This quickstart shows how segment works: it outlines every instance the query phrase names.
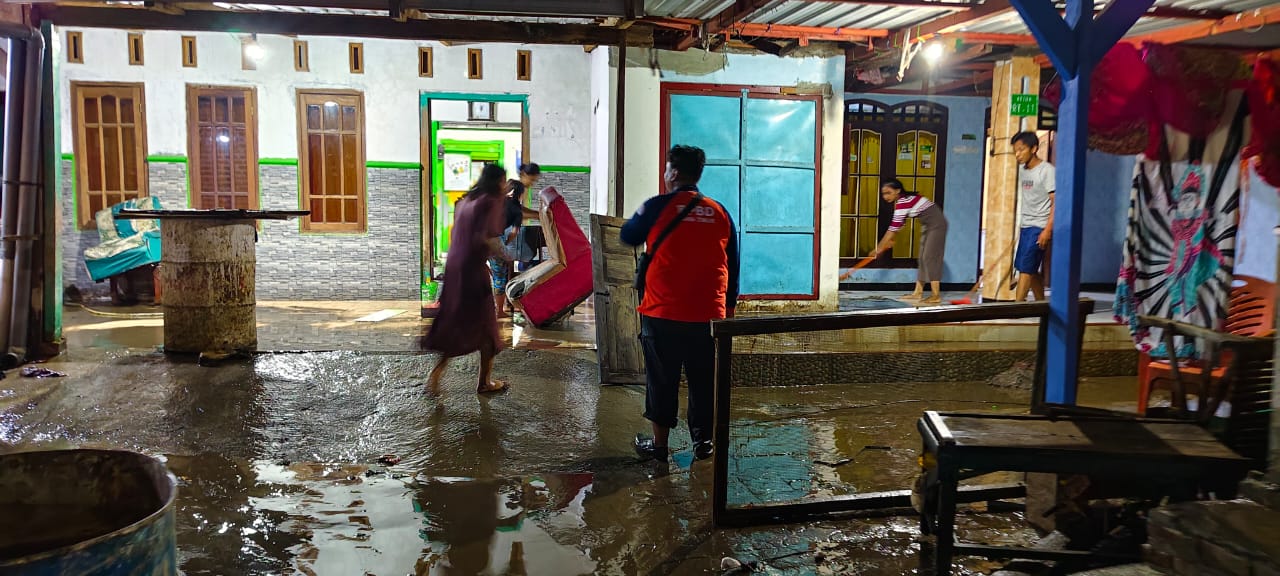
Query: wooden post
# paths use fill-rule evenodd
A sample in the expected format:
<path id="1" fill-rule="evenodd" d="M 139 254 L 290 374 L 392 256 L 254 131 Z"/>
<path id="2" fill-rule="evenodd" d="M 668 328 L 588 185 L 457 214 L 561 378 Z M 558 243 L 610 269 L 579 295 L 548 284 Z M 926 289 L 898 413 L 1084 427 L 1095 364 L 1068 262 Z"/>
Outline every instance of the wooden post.
<path id="1" fill-rule="evenodd" d="M 1067 0 L 1065 19 L 1060 18 L 1052 4 L 1033 0 L 1011 0 L 1063 80 L 1063 99 L 1059 109 L 1058 150 L 1051 266 L 1054 288 L 1051 292 L 1046 359 L 1046 379 L 1045 402 L 1052 404 L 1075 404 L 1078 384 L 1079 357 L 1082 327 L 1079 323 L 1079 294 L 1088 111 L 1091 72 L 1094 66 L 1153 4 L 1155 0 L 1116 0 L 1094 20 L 1092 0 Z"/>
<path id="2" fill-rule="evenodd" d="M 618 45 L 618 64 L 614 112 L 615 118 L 615 173 L 614 206 L 610 213 L 618 217 L 627 217 L 624 211 L 625 187 L 624 177 L 625 171 L 625 122 L 626 112 L 625 105 L 627 44 L 625 31 L 620 33 Z"/>
<path id="3" fill-rule="evenodd" d="M 1016 117 L 1011 114 L 1011 95 L 1016 94 L 1038 93 L 1040 83 L 1040 66 L 1029 56 L 1016 56 L 1010 59 L 997 62 L 994 74 L 991 116 L 992 155 L 989 161 L 983 196 L 983 228 L 985 235 L 982 265 L 983 273 L 982 296 L 984 300 L 1011 301 L 1014 297 L 1014 290 L 1010 282 L 1014 257 L 1013 247 L 1017 240 L 1018 222 L 1018 167 L 1012 152 L 1010 140 L 1019 131 L 1036 129 L 1037 117 Z"/>

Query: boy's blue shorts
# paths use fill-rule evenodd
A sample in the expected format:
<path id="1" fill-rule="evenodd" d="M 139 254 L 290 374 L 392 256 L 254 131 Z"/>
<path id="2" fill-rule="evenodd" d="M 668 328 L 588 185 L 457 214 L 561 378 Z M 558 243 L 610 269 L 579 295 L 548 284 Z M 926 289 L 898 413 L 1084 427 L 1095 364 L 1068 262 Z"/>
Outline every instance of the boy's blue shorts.
<path id="1" fill-rule="evenodd" d="M 1044 258 L 1044 250 L 1037 244 L 1039 236 L 1044 230 L 1040 227 L 1021 227 L 1014 265 L 1017 272 L 1028 274 L 1040 274 Z"/>

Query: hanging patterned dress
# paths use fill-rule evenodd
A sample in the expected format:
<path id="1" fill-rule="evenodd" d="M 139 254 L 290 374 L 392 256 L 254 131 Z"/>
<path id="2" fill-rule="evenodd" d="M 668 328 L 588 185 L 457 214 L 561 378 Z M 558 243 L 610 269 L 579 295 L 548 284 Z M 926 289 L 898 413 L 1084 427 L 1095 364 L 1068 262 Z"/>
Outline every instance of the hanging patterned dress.
<path id="1" fill-rule="evenodd" d="M 1220 329 L 1226 316 L 1231 286 L 1240 192 L 1239 155 L 1247 107 L 1239 106 L 1233 116 L 1220 157 L 1204 161 L 1205 140 L 1193 140 L 1187 160 L 1170 161 L 1168 139 L 1161 141 L 1156 161 L 1141 156 L 1136 166 L 1129 211 L 1129 222 L 1116 295 L 1116 320 L 1127 323 L 1138 349 L 1156 358 L 1169 356 L 1159 330 L 1138 326 L 1138 315 L 1158 316 L 1212 329 Z M 1193 341 L 1178 344 L 1177 357 L 1189 357 L 1195 354 Z"/>

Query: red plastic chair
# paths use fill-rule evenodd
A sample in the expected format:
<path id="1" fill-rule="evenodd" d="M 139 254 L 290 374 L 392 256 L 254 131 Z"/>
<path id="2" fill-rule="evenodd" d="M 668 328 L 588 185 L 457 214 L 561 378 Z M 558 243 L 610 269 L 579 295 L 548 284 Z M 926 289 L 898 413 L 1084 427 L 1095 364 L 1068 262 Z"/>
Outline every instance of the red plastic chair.
<path id="1" fill-rule="evenodd" d="M 1254 277 L 1237 276 L 1236 280 L 1244 284 L 1232 289 L 1223 332 L 1244 337 L 1270 337 L 1275 335 L 1275 284 Z M 1174 370 L 1167 359 L 1152 359 L 1147 353 L 1140 353 L 1138 371 L 1139 389 L 1137 411 L 1145 416 L 1151 394 L 1155 389 L 1168 388 L 1174 379 Z M 1210 381 L 1216 385 L 1223 377 L 1232 364 L 1232 351 L 1226 348 L 1210 372 Z M 1203 378 L 1203 363 L 1199 361 L 1190 361 L 1178 365 L 1178 374 L 1193 382 Z"/>

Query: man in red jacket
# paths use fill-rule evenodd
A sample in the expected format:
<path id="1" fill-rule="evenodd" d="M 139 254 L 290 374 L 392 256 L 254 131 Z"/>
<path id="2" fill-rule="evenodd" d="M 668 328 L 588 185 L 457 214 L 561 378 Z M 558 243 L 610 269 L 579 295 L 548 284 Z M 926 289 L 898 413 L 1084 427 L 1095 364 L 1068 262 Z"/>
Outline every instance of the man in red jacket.
<path id="1" fill-rule="evenodd" d="M 646 417 L 652 423 L 653 438 L 636 435 L 635 450 L 642 458 L 666 462 L 669 456 L 669 431 L 677 425 L 679 386 L 682 368 L 689 386 L 688 421 L 696 459 L 705 459 L 713 453 L 715 345 L 710 332 L 710 321 L 733 316 L 739 289 L 738 234 L 730 214 L 720 203 L 702 195 L 697 186 L 705 164 L 705 153 L 697 147 L 675 145 L 667 154 L 664 182 L 667 193 L 648 199 L 621 229 L 621 240 L 628 245 L 654 245 L 659 235 L 692 201 L 697 203 L 650 255 L 643 299 L 638 308 L 641 321 L 641 338 L 646 364 Z"/>

